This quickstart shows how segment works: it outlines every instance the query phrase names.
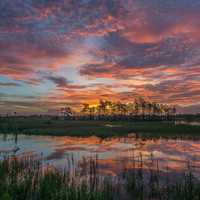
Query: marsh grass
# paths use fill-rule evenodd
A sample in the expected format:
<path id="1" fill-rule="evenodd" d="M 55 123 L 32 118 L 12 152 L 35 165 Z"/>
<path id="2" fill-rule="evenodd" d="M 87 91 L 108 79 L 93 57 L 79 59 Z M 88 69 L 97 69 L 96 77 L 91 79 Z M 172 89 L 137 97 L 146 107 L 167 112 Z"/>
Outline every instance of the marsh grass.
<path id="1" fill-rule="evenodd" d="M 51 166 L 43 167 L 40 160 L 35 159 L 31 157 L 26 157 L 21 159 L 14 157 L 10 158 L 6 158 L 0 161 L 0 199 L 3 200 L 69 200 L 102 200 L 106 199 L 111 200 L 113 199 L 113 189 L 109 183 L 109 182 L 104 180 L 101 184 L 97 181 L 98 177 L 95 173 L 96 173 L 94 167 L 96 168 L 95 161 L 91 160 L 89 168 L 90 170 L 88 173 L 87 178 L 83 179 L 78 171 L 74 171 L 74 173 L 69 173 L 66 171 L 60 171 Z"/>
<path id="2" fill-rule="evenodd" d="M 126 135 L 130 133 L 135 133 L 139 137 L 147 139 L 150 138 L 161 138 L 159 137 L 168 138 L 174 138 L 195 139 L 200 137 L 200 126 L 196 125 L 182 124 L 176 124 L 172 121 L 74 121 L 70 121 L 58 119 L 44 118 L 28 117 L 26 118 L 14 117 L 6 118 L 0 118 L 0 133 L 9 134 L 18 134 L 35 135 L 66 136 L 80 136 L 84 137 L 91 136 L 95 135 L 103 138 L 113 136 L 121 136 Z"/>
<path id="3" fill-rule="evenodd" d="M 153 156 L 151 156 L 151 164 L 148 170 L 143 168 L 144 163 L 142 159 L 142 154 L 137 161 L 137 165 L 134 160 L 132 171 L 124 171 L 125 175 L 126 182 L 125 187 L 131 199 L 138 200 L 200 200 L 200 183 L 199 179 L 195 178 L 192 172 L 192 168 L 189 162 L 185 170 L 178 174 L 173 173 L 169 172 L 167 167 L 166 172 L 162 172 L 159 168 L 159 162 L 154 160 Z"/>
<path id="4" fill-rule="evenodd" d="M 76 166 L 73 156 L 68 156 L 66 163 L 67 167 L 63 170 L 59 170 L 50 165 L 44 165 L 41 159 L 33 157 L 7 157 L 0 161 L 0 199 L 3 200 L 200 200 L 200 181 L 194 177 L 190 163 L 188 162 L 186 169 L 178 175 L 172 174 L 168 169 L 164 172 L 159 169 L 159 162 L 154 159 L 152 154 L 147 168 L 145 168 L 145 162 L 141 153 L 139 156 L 131 158 L 132 165 L 131 169 L 124 168 L 123 173 L 119 175 L 115 181 L 110 177 L 110 179 L 103 177 L 99 172 L 98 159 L 97 157 L 85 158 Z"/>

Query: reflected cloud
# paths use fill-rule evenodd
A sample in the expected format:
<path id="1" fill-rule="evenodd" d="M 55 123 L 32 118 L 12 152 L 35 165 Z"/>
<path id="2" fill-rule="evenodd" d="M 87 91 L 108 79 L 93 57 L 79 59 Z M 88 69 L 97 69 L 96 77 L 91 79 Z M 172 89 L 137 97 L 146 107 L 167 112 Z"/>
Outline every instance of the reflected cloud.
<path id="1" fill-rule="evenodd" d="M 20 156 L 27 155 L 32 155 L 30 154 L 41 156 L 45 163 L 52 163 L 61 168 L 65 167 L 71 159 L 75 164 L 79 165 L 83 162 L 90 162 L 91 157 L 96 160 L 102 174 L 113 175 L 119 175 L 124 170 L 139 169 L 141 166 L 141 159 L 142 161 L 142 168 L 147 169 L 151 168 L 154 169 L 158 168 L 157 163 L 159 164 L 159 169 L 164 172 L 168 170 L 179 173 L 183 171 L 187 168 L 189 162 L 196 174 L 200 173 L 200 141 L 163 139 L 155 140 L 146 140 L 136 139 L 133 137 L 124 137 L 118 138 L 118 137 L 102 139 L 97 137 L 68 137 L 28 136 L 20 135 L 18 139 L 20 148 L 20 151 L 16 154 Z M 1 137 L 0 142 L 2 147 L 1 150 L 9 148 L 12 146 L 12 138 L 10 137 L 5 141 Z"/>

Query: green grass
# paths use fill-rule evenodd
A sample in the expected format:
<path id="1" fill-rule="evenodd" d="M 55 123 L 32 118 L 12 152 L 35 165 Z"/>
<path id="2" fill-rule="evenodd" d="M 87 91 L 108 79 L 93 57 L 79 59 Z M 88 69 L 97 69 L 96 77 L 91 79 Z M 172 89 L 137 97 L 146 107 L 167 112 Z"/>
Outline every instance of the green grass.
<path id="1" fill-rule="evenodd" d="M 167 170 L 166 172 L 162 172 L 159 168 L 159 163 L 152 158 L 152 160 L 150 164 L 150 168 L 147 170 L 143 169 L 144 163 L 141 156 L 141 158 L 136 165 L 133 162 L 133 166 L 138 165 L 139 168 L 133 168 L 133 170 L 125 172 L 125 177 L 126 183 L 125 187 L 130 197 L 134 197 L 134 199 L 139 200 L 200 200 L 200 184 L 199 179 L 196 179 L 193 173 L 189 163 L 188 162 L 188 167 L 184 171 L 172 173 Z"/>
<path id="2" fill-rule="evenodd" d="M 1 119 L 0 124 L 0 133 L 14 133 L 25 134 L 42 135 L 65 136 L 63 135 L 72 136 L 91 136 L 93 135 L 101 137 L 120 136 L 126 135 L 130 133 L 135 133 L 138 137 L 149 138 L 157 138 L 161 137 L 170 138 L 198 138 L 200 135 L 200 126 L 189 125 L 183 124 L 176 125 L 172 122 L 153 122 L 149 121 L 141 122 L 115 121 L 116 122 L 102 121 L 76 121 L 58 120 L 47 118 L 36 118 L 32 117 L 26 118 L 16 118 L 5 118 Z"/>
<path id="3" fill-rule="evenodd" d="M 200 181 L 194 177 L 190 168 L 190 167 L 180 174 L 178 179 L 174 177 L 173 181 L 169 181 L 170 175 L 170 171 L 163 175 L 158 167 L 154 170 L 152 169 L 155 164 L 153 159 L 149 170 L 142 169 L 144 162 L 141 158 L 137 165 L 133 159 L 133 166 L 139 165 L 140 168 L 134 167 L 130 170 L 124 170 L 123 180 L 121 176 L 115 177 L 115 182 L 99 179 L 100 175 L 96 170 L 98 169 L 97 165 L 91 164 L 99 161 L 97 160 L 92 160 L 88 163 L 84 165 L 84 169 L 88 169 L 89 174 L 89 179 L 84 175 L 88 174 L 75 173 L 79 175 L 72 175 L 66 171 L 58 171 L 57 169 L 53 168 L 42 169 L 41 161 L 33 159 L 30 157 L 20 159 L 15 157 L 0 160 L 0 199 L 3 200 L 126 200 L 200 200 Z M 77 171 L 81 171 L 81 167 Z"/>
<path id="4" fill-rule="evenodd" d="M 99 185 L 93 185 L 94 178 L 94 174 L 89 174 L 91 177 L 89 182 L 79 182 L 77 185 L 75 182 L 75 177 L 71 175 L 65 171 L 61 172 L 54 168 L 51 168 L 44 170 L 42 168 L 41 162 L 30 157 L 21 159 L 15 157 L 2 160 L 0 160 L 0 199 L 3 200 L 113 200 L 112 189 L 107 181 Z"/>

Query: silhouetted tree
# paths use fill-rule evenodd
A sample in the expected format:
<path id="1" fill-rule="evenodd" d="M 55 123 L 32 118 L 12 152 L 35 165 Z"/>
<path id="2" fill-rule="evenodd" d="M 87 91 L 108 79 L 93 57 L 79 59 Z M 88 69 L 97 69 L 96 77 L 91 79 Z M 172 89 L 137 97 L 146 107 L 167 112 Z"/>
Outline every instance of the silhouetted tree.
<path id="1" fill-rule="evenodd" d="M 71 117 L 73 113 L 72 114 L 72 109 L 69 107 L 63 107 L 65 108 L 61 108 L 61 112 L 63 115 L 65 120 L 66 119 L 67 119 Z"/>
<path id="2" fill-rule="evenodd" d="M 105 119 L 109 118 L 109 119 L 118 117 L 118 119 L 124 119 L 131 118 L 135 116 L 142 116 L 143 120 L 148 114 L 148 119 L 152 118 L 153 119 L 157 116 L 158 118 L 158 116 L 162 118 L 165 116 L 167 118 L 172 115 L 175 115 L 176 111 L 175 105 L 174 107 L 170 106 L 166 104 L 159 104 L 155 102 L 151 103 L 153 102 L 148 101 L 141 97 L 135 99 L 133 103 L 123 103 L 119 101 L 115 102 L 110 101 L 106 100 L 100 100 L 98 105 L 96 105 L 92 106 L 88 104 L 83 104 L 83 108 L 81 111 L 85 116 L 89 115 L 90 119 L 98 119 L 102 118 Z"/>

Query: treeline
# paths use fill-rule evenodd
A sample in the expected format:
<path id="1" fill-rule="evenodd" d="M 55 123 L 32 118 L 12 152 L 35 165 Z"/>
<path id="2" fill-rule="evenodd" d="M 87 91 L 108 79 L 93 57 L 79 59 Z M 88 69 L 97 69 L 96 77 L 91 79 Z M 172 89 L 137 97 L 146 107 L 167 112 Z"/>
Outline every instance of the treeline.
<path id="1" fill-rule="evenodd" d="M 62 109 L 62 111 L 63 115 L 67 118 L 80 118 L 82 119 L 101 120 L 109 119 L 114 120 L 125 120 L 129 119 L 142 120 L 151 120 L 160 119 L 167 120 L 174 119 L 176 114 L 176 108 L 177 107 L 166 104 L 157 103 L 148 101 L 140 97 L 140 98 L 135 99 L 133 102 L 125 103 L 119 101 L 115 102 L 106 100 L 99 100 L 99 103 L 96 105 L 92 105 L 85 103 L 82 108 L 80 112 L 76 113 L 74 113 L 70 107 L 66 107 Z"/>

